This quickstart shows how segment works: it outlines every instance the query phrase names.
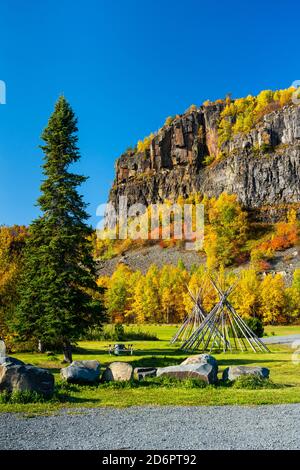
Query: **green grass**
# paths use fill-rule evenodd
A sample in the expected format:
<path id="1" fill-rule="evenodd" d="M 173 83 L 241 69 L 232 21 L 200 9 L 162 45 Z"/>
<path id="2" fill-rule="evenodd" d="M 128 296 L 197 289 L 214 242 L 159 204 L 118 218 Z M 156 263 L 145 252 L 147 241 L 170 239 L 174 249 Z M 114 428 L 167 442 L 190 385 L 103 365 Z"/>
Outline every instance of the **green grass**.
<path id="1" fill-rule="evenodd" d="M 300 325 L 298 326 L 288 325 L 290 326 L 273 326 L 269 325 L 264 328 L 265 330 L 265 336 L 272 336 L 273 332 L 276 336 L 284 336 L 294 334 L 300 334 Z"/>
<path id="2" fill-rule="evenodd" d="M 251 389 L 243 387 L 229 387 L 225 385 L 220 386 L 196 387 L 192 380 L 183 384 L 151 381 L 139 384 L 83 386 L 62 384 L 59 375 L 59 371 L 62 366 L 62 354 L 50 359 L 46 354 L 20 353 L 15 356 L 27 363 L 46 368 L 54 373 L 57 385 L 57 393 L 53 400 L 43 403 L 0 403 L 0 412 L 23 412 L 27 414 L 36 413 L 48 414 L 63 408 L 110 406 L 123 407 L 137 405 L 219 405 L 232 404 L 249 405 L 291 403 L 300 403 L 300 365 L 294 365 L 291 360 L 292 351 L 289 347 L 272 345 L 270 354 L 238 353 L 214 354 L 219 363 L 219 378 L 224 368 L 230 365 L 257 365 L 269 367 L 271 373 L 270 377 L 272 381 L 267 387 Z M 134 346 L 134 356 L 111 357 L 107 352 L 108 341 L 87 341 L 78 343 L 79 350 L 74 354 L 74 360 L 85 359 L 98 359 L 102 367 L 116 360 L 131 362 L 134 367 L 141 366 L 163 366 L 181 363 L 187 355 L 177 350 L 169 345 L 169 340 L 176 330 L 177 326 L 151 325 L 143 325 L 143 331 L 157 334 L 159 341 L 130 341 Z M 269 335 L 272 331 L 277 335 L 300 334 L 300 326 L 272 327 L 265 328 Z"/>

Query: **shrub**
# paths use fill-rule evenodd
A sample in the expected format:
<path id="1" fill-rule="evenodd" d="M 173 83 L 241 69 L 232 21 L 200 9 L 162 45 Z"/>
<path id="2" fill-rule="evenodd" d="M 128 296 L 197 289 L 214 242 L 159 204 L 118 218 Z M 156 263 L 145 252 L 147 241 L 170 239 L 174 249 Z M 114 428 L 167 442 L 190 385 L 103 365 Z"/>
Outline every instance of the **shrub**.
<path id="1" fill-rule="evenodd" d="M 226 105 L 221 114 L 221 118 L 218 131 L 219 139 L 219 145 L 221 146 L 227 142 L 236 134 L 249 132 L 266 114 L 270 113 L 291 102 L 292 94 L 294 90 L 293 87 L 285 90 L 279 90 L 275 92 L 268 90 L 263 90 L 255 97 L 250 95 L 244 98 L 237 99 L 233 101 L 229 100 L 226 100 Z M 263 143 L 261 149 L 262 153 L 269 152 L 271 148 L 268 141 Z"/>
<path id="2" fill-rule="evenodd" d="M 152 142 L 155 137 L 155 134 L 153 133 L 152 132 L 149 136 L 144 138 L 144 140 L 139 140 L 137 146 L 137 151 L 141 153 L 145 153 L 150 147 Z"/>
<path id="3" fill-rule="evenodd" d="M 146 378 L 145 380 L 139 381 L 135 380 L 116 382 L 113 381 L 111 382 L 101 384 L 100 387 L 116 389 L 138 388 L 142 387 L 165 388 L 183 388 L 187 389 L 196 388 L 205 388 L 209 385 L 204 382 L 204 381 L 193 378 L 187 379 L 182 380 L 170 377 L 164 376 L 166 377 L 158 377 Z"/>
<path id="4" fill-rule="evenodd" d="M 132 341 L 136 340 L 143 341 L 158 341 L 158 338 L 156 334 L 145 331 L 139 328 L 138 329 L 132 328 L 126 328 L 125 331 L 125 337 L 127 341 Z"/>
<path id="5" fill-rule="evenodd" d="M 5 404 L 17 404 L 40 403 L 44 403 L 46 399 L 40 394 L 36 392 L 27 390 L 23 391 L 15 391 L 11 393 L 5 391 L 1 393 L 0 394 L 0 403 Z"/>
<path id="6" fill-rule="evenodd" d="M 144 382 L 140 382 L 135 380 L 131 380 L 127 381 L 115 381 L 105 382 L 101 384 L 100 383 L 100 387 L 106 388 L 119 390 L 120 389 L 126 389 L 137 388 Z"/>
<path id="7" fill-rule="evenodd" d="M 183 379 L 185 380 L 178 379 L 171 377 L 166 376 L 162 377 L 159 377 L 149 378 L 144 381 L 150 383 L 154 386 L 157 386 L 169 388 L 174 388 L 172 387 L 181 388 L 185 388 L 189 389 L 194 388 L 205 388 L 209 385 L 207 383 L 201 380 L 195 378 Z"/>
<path id="8" fill-rule="evenodd" d="M 136 341 L 154 341 L 158 340 L 157 334 L 144 331 L 140 328 L 130 327 L 125 327 L 121 324 L 117 324 L 115 325 L 106 325 L 103 329 L 99 328 L 90 328 L 87 333 L 85 333 L 81 340 L 94 341 Z"/>
<path id="9" fill-rule="evenodd" d="M 206 166 L 209 166 L 215 159 L 214 155 L 209 155 L 205 156 L 203 160 L 203 164 Z"/>
<path id="10" fill-rule="evenodd" d="M 264 329 L 262 321 L 259 318 L 255 317 L 251 317 L 247 319 L 243 319 L 244 321 L 247 325 L 258 337 L 262 337 L 264 333 Z M 235 327 L 235 331 L 234 333 L 231 327 L 228 330 L 229 335 L 231 338 L 235 336 L 236 338 L 236 336 L 240 338 L 244 337 L 244 335 L 240 330 Z"/>
<path id="11" fill-rule="evenodd" d="M 253 390 L 265 388 L 281 388 L 281 386 L 277 384 L 275 384 L 269 379 L 263 378 L 258 375 L 254 374 L 255 375 L 243 375 L 236 379 L 233 384 L 233 388 L 240 389 L 246 389 Z"/>
<path id="12" fill-rule="evenodd" d="M 170 126 L 175 118 L 174 116 L 170 116 L 166 118 L 165 123 L 164 125 L 166 126 Z"/>
<path id="13" fill-rule="evenodd" d="M 125 337 L 125 335 L 124 326 L 122 324 L 118 323 L 119 324 L 116 324 L 114 329 L 115 339 L 118 341 L 123 341 Z"/>
<path id="14" fill-rule="evenodd" d="M 245 320 L 245 321 L 250 329 L 260 338 L 263 337 L 264 333 L 264 327 L 262 321 L 262 320 L 257 317 L 250 317 L 249 319 Z"/>
<path id="15" fill-rule="evenodd" d="M 81 340 L 94 341 L 101 341 L 105 340 L 112 341 L 124 341 L 125 339 L 124 332 L 124 328 L 122 324 L 117 324 L 115 325 L 107 325 L 103 328 L 99 327 L 89 328 L 87 332 L 81 337 Z"/>

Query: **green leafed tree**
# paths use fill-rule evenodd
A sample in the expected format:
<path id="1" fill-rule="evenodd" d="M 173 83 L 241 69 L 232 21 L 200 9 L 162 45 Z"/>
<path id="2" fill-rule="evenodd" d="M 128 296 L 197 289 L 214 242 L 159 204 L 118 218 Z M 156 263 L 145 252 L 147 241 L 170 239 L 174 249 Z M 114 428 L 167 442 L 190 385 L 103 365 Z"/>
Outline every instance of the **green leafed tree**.
<path id="1" fill-rule="evenodd" d="M 26 246 L 23 273 L 19 289 L 20 300 L 15 317 L 15 328 L 20 340 L 35 340 L 41 344 L 61 344 L 66 362 L 72 362 L 72 342 L 76 341 L 88 326 L 101 325 L 104 317 L 100 288 L 96 285 L 96 275 L 95 264 L 92 256 L 91 229 L 87 224 L 88 215 L 86 211 L 86 205 L 77 188 L 86 181 L 86 177 L 70 172 L 69 167 L 80 159 L 77 132 L 77 120 L 72 109 L 64 97 L 60 97 L 46 128 L 42 134 L 44 158 L 43 171 L 45 178 L 41 186 L 41 195 L 38 202 L 42 213 L 40 217 L 33 221 L 29 229 L 29 238 Z"/>

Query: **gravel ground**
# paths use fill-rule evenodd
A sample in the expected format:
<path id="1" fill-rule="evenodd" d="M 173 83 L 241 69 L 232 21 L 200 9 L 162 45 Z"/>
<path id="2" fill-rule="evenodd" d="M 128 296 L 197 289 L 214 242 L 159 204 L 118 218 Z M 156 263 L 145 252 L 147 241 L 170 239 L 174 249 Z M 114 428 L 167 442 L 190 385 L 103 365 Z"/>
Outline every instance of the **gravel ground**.
<path id="1" fill-rule="evenodd" d="M 134 449 L 154 450 L 242 449 L 300 449 L 300 404 L 294 405 L 284 405 L 249 407 L 242 406 L 202 407 L 135 407 L 124 409 L 102 408 L 86 410 L 64 410 L 55 415 L 30 417 L 18 414 L 0 414 L 0 449 L 92 449 L 97 450 Z"/>
<path id="2" fill-rule="evenodd" d="M 161 248 L 159 244 L 143 247 L 133 250 L 127 251 L 123 256 L 121 255 L 106 261 L 102 261 L 98 260 L 98 276 L 106 275 L 111 276 L 115 270 L 118 263 L 123 262 L 133 270 L 139 270 L 144 273 L 147 271 L 150 265 L 155 264 L 160 268 L 167 264 L 177 266 L 179 259 L 183 261 L 187 269 L 191 269 L 191 265 L 201 265 L 205 264 L 206 260 L 204 255 L 200 255 L 198 252 L 177 247 Z M 271 262 L 271 267 L 270 272 L 278 272 L 282 274 L 288 284 L 291 283 L 294 270 L 300 267 L 300 250 L 293 247 L 282 251 L 276 252 Z M 249 262 L 233 270 L 238 272 L 242 269 L 249 268 Z"/>
<path id="3" fill-rule="evenodd" d="M 145 274 L 151 265 L 155 264 L 160 268 L 167 264 L 177 266 L 179 259 L 183 261 L 187 269 L 191 269 L 192 265 L 199 265 L 205 263 L 205 258 L 200 256 L 195 250 L 187 251 L 176 247 L 162 248 L 158 244 L 150 247 L 144 247 L 134 250 L 126 252 L 126 254 L 122 256 L 118 256 L 110 260 L 104 261 L 98 261 L 97 265 L 98 267 L 97 271 L 99 276 L 105 276 L 103 275 L 111 276 L 120 262 L 125 263 L 131 270 L 139 270 Z"/>

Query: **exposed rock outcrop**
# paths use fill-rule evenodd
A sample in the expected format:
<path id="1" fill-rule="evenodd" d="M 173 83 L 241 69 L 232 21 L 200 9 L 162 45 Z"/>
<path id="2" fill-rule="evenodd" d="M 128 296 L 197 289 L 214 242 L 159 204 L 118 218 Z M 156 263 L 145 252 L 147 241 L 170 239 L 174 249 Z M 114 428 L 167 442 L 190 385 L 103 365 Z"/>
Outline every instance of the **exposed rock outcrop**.
<path id="1" fill-rule="evenodd" d="M 210 197 L 217 196 L 222 192 L 235 193 L 243 205 L 247 208 L 263 214 L 266 207 L 270 218 L 274 218 L 283 206 L 293 203 L 297 205 L 300 201 L 300 106 L 290 105 L 265 115 L 249 134 L 238 134 L 220 148 L 226 157 L 208 166 L 204 164 L 204 158 L 212 152 L 212 140 L 217 134 L 217 127 L 224 104 L 218 103 L 207 106 L 203 106 L 174 119 L 172 123 L 162 127 L 152 141 L 149 149 L 144 152 L 136 152 L 130 151 L 122 155 L 116 162 L 116 175 L 114 184 L 110 192 L 109 200 L 118 208 L 119 196 L 127 196 L 129 205 L 136 203 L 148 204 L 170 200 L 176 200 L 179 195 L 186 197 L 192 193 L 201 193 Z M 270 205 L 275 211 L 270 210 Z"/>

